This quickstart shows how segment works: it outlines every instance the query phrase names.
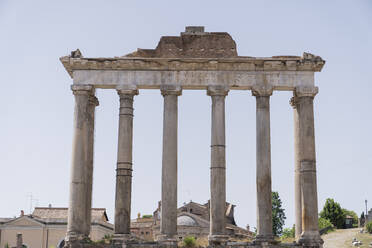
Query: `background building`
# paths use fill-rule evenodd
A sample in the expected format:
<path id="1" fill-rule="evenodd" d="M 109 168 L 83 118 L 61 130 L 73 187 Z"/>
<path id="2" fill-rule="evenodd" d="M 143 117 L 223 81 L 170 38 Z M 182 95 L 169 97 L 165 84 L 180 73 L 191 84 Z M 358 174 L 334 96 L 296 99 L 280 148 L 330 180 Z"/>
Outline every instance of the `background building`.
<path id="1" fill-rule="evenodd" d="M 185 203 L 182 207 L 178 208 L 177 219 L 177 223 L 178 239 L 182 240 L 185 236 L 193 236 L 197 238 L 201 237 L 205 237 L 209 235 L 209 228 L 210 224 L 209 219 L 210 208 L 209 201 L 205 204 L 201 204 L 190 201 L 189 203 Z M 151 217 L 145 216 L 141 218 L 140 216 L 131 222 L 131 233 L 140 238 L 146 240 L 155 240 L 160 233 L 161 202 L 159 202 L 158 206 Z M 226 202 L 226 210 L 225 214 L 226 226 L 226 232 L 230 237 L 239 239 L 252 238 L 254 233 L 249 230 L 237 226 L 234 217 L 234 211 L 235 205 Z"/>
<path id="2" fill-rule="evenodd" d="M 11 247 L 16 246 L 16 237 L 17 233 L 22 233 L 23 242 L 27 247 L 38 248 L 55 248 L 59 246 L 65 237 L 67 229 L 67 208 L 58 208 L 46 207 L 48 208 L 36 207 L 31 215 L 24 215 L 22 210 L 20 216 L 15 218 L 0 218 L 0 247 L 4 247 L 7 243 Z M 105 235 L 109 235 L 113 234 L 113 225 L 108 222 L 108 220 L 105 208 L 92 208 L 92 218 L 90 238 L 95 241 L 102 239 Z"/>

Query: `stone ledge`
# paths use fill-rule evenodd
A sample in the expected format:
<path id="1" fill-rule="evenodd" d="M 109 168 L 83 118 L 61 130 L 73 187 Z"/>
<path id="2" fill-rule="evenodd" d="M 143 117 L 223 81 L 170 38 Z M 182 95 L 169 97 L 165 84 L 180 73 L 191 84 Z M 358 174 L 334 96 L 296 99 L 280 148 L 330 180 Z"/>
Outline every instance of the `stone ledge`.
<path id="1" fill-rule="evenodd" d="M 152 58 L 130 57 L 98 58 L 89 58 L 66 56 L 60 58 L 60 60 L 72 78 L 73 71 L 78 70 L 109 70 L 144 71 L 310 71 L 317 72 L 321 71 L 325 63 L 325 61 L 319 57 L 308 53 L 304 53 L 303 57 L 295 56 L 277 56 L 265 58 L 247 57 L 219 58 Z"/>

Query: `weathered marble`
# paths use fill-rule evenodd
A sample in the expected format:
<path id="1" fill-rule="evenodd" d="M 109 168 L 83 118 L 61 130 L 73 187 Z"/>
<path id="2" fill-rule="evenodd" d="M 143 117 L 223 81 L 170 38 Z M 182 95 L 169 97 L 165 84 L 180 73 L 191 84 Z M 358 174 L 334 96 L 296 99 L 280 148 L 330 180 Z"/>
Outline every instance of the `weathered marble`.
<path id="1" fill-rule="evenodd" d="M 134 58 L 128 57 L 100 58 L 74 58 L 70 56 L 61 57 L 60 60 L 64 65 L 70 76 L 74 78 L 73 72 L 80 70 L 133 71 L 220 71 L 260 71 L 264 72 L 287 71 L 306 71 L 313 72 L 321 70 L 325 63 L 320 57 L 306 53 L 301 56 L 276 56 L 263 58 L 257 57 L 243 57 L 221 58 L 212 57 L 208 58 L 144 58 L 138 57 Z"/>
<path id="2" fill-rule="evenodd" d="M 314 128 L 314 123 L 313 100 L 318 91 L 318 87 L 314 87 L 310 88 L 297 88 L 295 92 L 297 105 L 299 125 L 298 124 L 299 132 L 299 154 L 301 166 L 302 212 L 302 233 L 298 243 L 306 245 L 317 245 L 323 243 L 319 233 L 318 222 L 318 207 L 317 192 L 316 169 L 315 137 Z"/>
<path id="3" fill-rule="evenodd" d="M 310 71 L 274 71 L 270 72 L 254 71 L 211 71 L 199 69 L 200 70 L 174 71 L 159 70 L 157 71 L 135 70 L 131 71 L 109 70 L 77 70 L 73 72 L 74 84 L 81 85 L 93 85 L 97 88 L 115 88 L 119 85 L 136 85 L 138 89 L 160 89 L 162 85 L 174 85 L 182 87 L 184 89 L 206 89 L 210 86 L 217 85 L 227 87 L 232 90 L 249 90 L 261 81 L 262 75 L 266 78 L 268 83 L 272 86 L 274 90 L 283 90 L 290 91 L 300 86 L 305 86 L 314 87 L 314 72 Z"/>
<path id="4" fill-rule="evenodd" d="M 65 241 L 72 242 L 82 239 L 90 234 L 90 221 L 92 190 L 93 161 L 94 117 L 94 110 L 98 103 L 98 102 L 94 95 L 94 88 L 91 86 L 79 86 L 73 85 L 72 88 L 75 98 L 74 136 L 73 143 L 70 190 L 70 197 L 68 215 L 67 237 Z"/>
<path id="5" fill-rule="evenodd" d="M 132 177 L 132 154 L 133 132 L 133 97 L 139 93 L 136 87 L 122 87 L 117 89 L 118 94 L 120 98 L 119 121 L 119 129 L 117 161 L 116 191 L 115 200 L 115 218 L 114 229 L 115 235 L 114 237 L 116 242 L 124 241 L 126 239 L 130 238 L 131 205 Z"/>
<path id="6" fill-rule="evenodd" d="M 290 103 L 293 108 L 294 132 L 294 159 L 295 163 L 294 174 L 294 190 L 295 194 L 294 198 L 295 212 L 295 239 L 298 240 L 302 232 L 302 202 L 301 169 L 301 164 L 299 150 L 300 152 L 299 141 L 299 122 L 297 104 L 297 98 L 292 96 Z"/>
<path id="7" fill-rule="evenodd" d="M 210 243 L 222 243 L 227 241 L 228 237 L 225 233 L 225 226 L 226 190 L 226 172 L 225 137 L 225 98 L 228 93 L 228 89 L 224 87 L 214 87 L 212 86 L 208 88 L 207 94 L 212 98 L 211 135 L 211 171 L 210 189 L 211 193 L 210 208 L 210 233 L 208 238 Z"/>
<path id="8" fill-rule="evenodd" d="M 253 88 L 252 93 L 256 98 L 256 179 L 257 201 L 257 235 L 255 241 L 256 243 L 269 242 L 273 242 L 274 238 L 272 230 L 272 206 L 271 171 L 271 152 L 270 129 L 270 97 L 273 91 L 271 87 L 266 85 L 264 87 L 261 85 Z"/>
<path id="9" fill-rule="evenodd" d="M 164 100 L 163 139 L 162 173 L 161 210 L 161 224 L 160 229 L 161 235 L 159 240 L 165 243 L 170 243 L 172 244 L 176 242 L 175 236 L 177 233 L 177 162 L 177 150 L 178 110 L 178 96 L 181 95 L 181 88 L 172 86 L 164 86 L 161 90 Z"/>

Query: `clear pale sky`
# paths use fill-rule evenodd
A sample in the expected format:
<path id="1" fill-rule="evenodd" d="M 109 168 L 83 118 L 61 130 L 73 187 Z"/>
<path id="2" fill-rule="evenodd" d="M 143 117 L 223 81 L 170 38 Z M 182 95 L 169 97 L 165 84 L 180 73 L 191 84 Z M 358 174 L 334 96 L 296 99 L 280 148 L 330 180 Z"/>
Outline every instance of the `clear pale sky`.
<path id="1" fill-rule="evenodd" d="M 334 198 L 342 207 L 356 211 L 359 216 L 364 209 L 364 200 L 368 199 L 372 207 L 372 189 L 371 185 L 372 159 L 372 1 L 208 1 L 113 1 L 62 1 L 38 0 L 32 1 L 0 0 L 0 197 L 0 217 L 16 217 L 23 208 L 29 214 L 31 192 L 35 199 L 32 205 L 68 207 L 74 99 L 70 89 L 72 81 L 58 59 L 79 47 L 85 57 L 107 57 L 120 56 L 141 48 L 154 48 L 162 35 L 179 35 L 187 25 L 204 25 L 207 31 L 225 31 L 230 33 L 237 44 L 239 55 L 251 56 L 300 55 L 305 51 L 318 55 L 327 61 L 322 72 L 315 74 L 319 93 L 315 98 L 315 122 L 317 157 L 319 210 L 328 197 Z M 255 100 L 250 91 L 231 91 L 226 99 L 227 179 L 227 201 L 236 204 L 236 220 L 240 226 L 256 226 L 255 161 Z M 204 204 L 209 198 L 210 135 L 210 100 L 205 91 L 184 91 L 179 100 L 179 169 L 178 200 L 179 206 L 191 200 Z M 142 90 L 135 99 L 134 140 L 134 163 L 132 205 L 132 215 L 153 213 L 160 199 L 163 99 L 158 90 Z M 96 110 L 93 200 L 93 207 L 104 207 L 113 222 L 119 98 L 114 90 L 97 90 L 100 105 Z M 279 192 L 287 217 L 286 226 L 294 224 L 294 192 L 293 113 L 289 103 L 292 92 L 274 92 L 271 101 L 272 173 L 273 190 Z"/>

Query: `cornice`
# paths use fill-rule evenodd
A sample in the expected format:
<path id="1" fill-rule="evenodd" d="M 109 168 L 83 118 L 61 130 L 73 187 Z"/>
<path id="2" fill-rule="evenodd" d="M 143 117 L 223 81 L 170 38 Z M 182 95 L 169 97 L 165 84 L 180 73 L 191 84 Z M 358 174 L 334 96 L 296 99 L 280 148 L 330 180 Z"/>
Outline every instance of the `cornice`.
<path id="1" fill-rule="evenodd" d="M 69 56 L 60 57 L 60 60 L 71 77 L 73 77 L 73 71 L 78 70 L 112 70 L 135 71 L 310 71 L 317 72 L 321 71 L 325 63 L 321 57 L 313 55 L 309 53 L 304 53 L 302 57 L 298 56 L 284 56 L 262 57 L 243 57 L 221 58 L 154 58 L 132 57 L 95 58 L 84 58 L 79 51 L 79 56 L 75 56 L 76 50 Z"/>

